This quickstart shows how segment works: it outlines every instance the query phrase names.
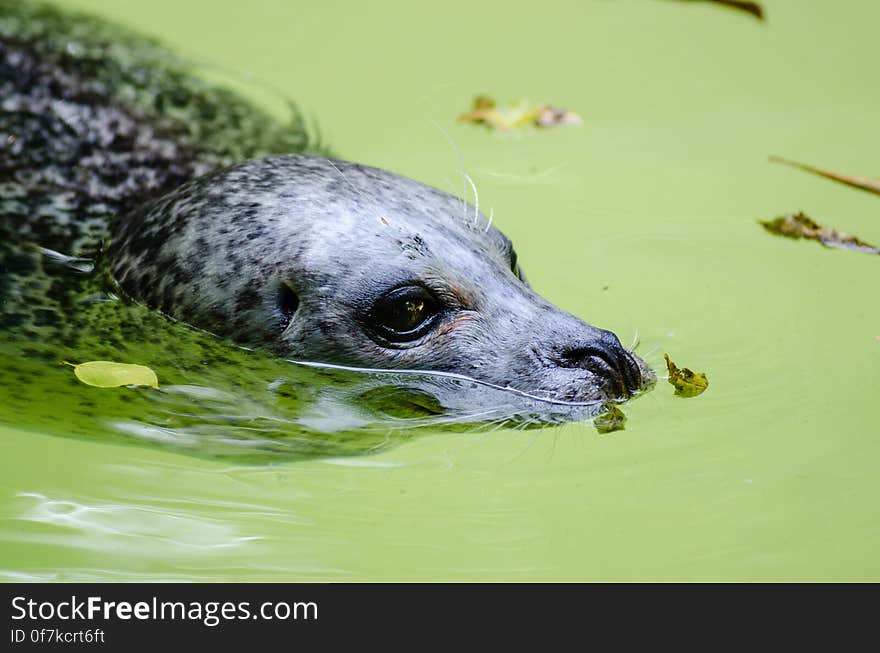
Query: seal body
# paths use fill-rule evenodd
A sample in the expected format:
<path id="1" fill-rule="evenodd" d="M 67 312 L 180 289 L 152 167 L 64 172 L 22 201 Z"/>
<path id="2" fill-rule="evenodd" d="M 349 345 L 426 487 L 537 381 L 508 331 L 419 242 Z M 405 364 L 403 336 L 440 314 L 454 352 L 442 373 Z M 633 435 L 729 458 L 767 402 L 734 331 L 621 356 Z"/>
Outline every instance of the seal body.
<path id="1" fill-rule="evenodd" d="M 49 249 L 74 257 L 96 257 L 109 240 L 105 258 L 125 295 L 180 321 L 282 357 L 372 368 L 451 372 L 558 400 L 599 401 L 627 398 L 652 382 L 652 373 L 609 332 L 594 327 L 548 303 L 526 283 L 509 240 L 463 200 L 391 172 L 326 158 L 308 137 L 296 113 L 290 125 L 279 126 L 256 107 L 221 88 L 202 82 L 157 45 L 87 18 L 70 20 L 52 10 L 27 4 L 0 7 L 0 263 L 1 325 L 46 340 L 64 332 L 65 299 L 63 288 L 44 271 L 40 253 Z"/>

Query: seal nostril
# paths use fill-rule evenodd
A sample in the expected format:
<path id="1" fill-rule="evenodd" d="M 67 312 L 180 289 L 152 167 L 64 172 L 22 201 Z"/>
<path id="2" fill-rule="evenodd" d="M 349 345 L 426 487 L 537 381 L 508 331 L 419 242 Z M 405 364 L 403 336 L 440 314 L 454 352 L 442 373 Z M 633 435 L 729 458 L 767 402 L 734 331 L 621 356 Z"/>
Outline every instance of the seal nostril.
<path id="1" fill-rule="evenodd" d="M 616 335 L 609 331 L 605 331 L 602 336 L 601 341 L 601 345 L 615 364 L 616 368 L 621 375 L 626 388 L 631 394 L 641 389 L 642 383 L 642 377 L 641 370 L 636 360 L 621 344 Z"/>
<path id="2" fill-rule="evenodd" d="M 620 344 L 616 336 L 609 332 L 594 343 L 568 348 L 561 352 L 559 362 L 564 367 L 585 369 L 609 381 L 613 392 L 618 396 L 625 396 L 637 391 L 641 388 L 641 371 L 635 360 Z"/>
<path id="3" fill-rule="evenodd" d="M 607 380 L 611 385 L 611 390 L 615 395 L 620 396 L 627 394 L 627 384 L 616 360 L 603 347 L 590 345 L 571 348 L 561 352 L 559 363 L 564 367 L 583 369 L 591 372 L 597 376 Z"/>
<path id="4" fill-rule="evenodd" d="M 643 382 L 642 371 L 635 357 L 631 354 L 624 351 L 623 364 L 624 376 L 627 387 L 632 394 L 642 389 Z"/>

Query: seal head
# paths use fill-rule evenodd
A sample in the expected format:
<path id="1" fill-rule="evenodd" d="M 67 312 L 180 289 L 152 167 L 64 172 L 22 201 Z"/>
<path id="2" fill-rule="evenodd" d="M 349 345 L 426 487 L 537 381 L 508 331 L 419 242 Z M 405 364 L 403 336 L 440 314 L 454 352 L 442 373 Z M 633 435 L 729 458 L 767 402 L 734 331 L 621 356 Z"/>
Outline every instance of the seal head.
<path id="1" fill-rule="evenodd" d="M 382 369 L 415 369 L 456 373 L 549 398 L 570 401 L 603 401 L 627 398 L 653 382 L 653 374 L 639 358 L 624 349 L 614 334 L 590 325 L 549 303 L 528 285 L 509 239 L 462 199 L 381 169 L 318 157 L 283 155 L 245 162 L 195 180 L 121 218 L 114 226 L 109 255 L 114 275 L 125 293 L 179 320 L 247 345 L 269 350 L 287 358 Z"/>

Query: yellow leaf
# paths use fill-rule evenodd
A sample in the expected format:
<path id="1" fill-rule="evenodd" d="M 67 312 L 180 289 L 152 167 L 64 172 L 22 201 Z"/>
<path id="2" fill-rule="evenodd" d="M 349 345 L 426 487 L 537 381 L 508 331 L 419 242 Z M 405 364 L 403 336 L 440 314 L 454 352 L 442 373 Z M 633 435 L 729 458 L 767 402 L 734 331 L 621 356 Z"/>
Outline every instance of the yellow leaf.
<path id="1" fill-rule="evenodd" d="M 694 397 L 703 393 L 708 388 L 708 379 L 704 373 L 696 373 L 687 368 L 683 368 L 679 369 L 670 359 L 668 354 L 664 354 L 667 365 L 669 375 L 668 380 L 675 388 L 675 394 L 682 397 Z"/>
<path id="2" fill-rule="evenodd" d="M 75 375 L 84 384 L 96 387 L 109 388 L 124 386 L 148 386 L 158 390 L 158 379 L 154 371 L 150 367 L 134 364 L 128 364 L 105 361 L 91 361 L 76 365 L 66 363 L 74 368 Z"/>
<path id="3" fill-rule="evenodd" d="M 548 104 L 536 105 L 524 100 L 504 105 L 497 104 L 493 98 L 481 95 L 474 98 L 472 109 L 458 117 L 458 121 L 482 124 L 500 131 L 505 131 L 530 124 L 540 127 L 545 127 L 561 125 L 577 125 L 582 122 L 581 117 L 576 114 Z"/>

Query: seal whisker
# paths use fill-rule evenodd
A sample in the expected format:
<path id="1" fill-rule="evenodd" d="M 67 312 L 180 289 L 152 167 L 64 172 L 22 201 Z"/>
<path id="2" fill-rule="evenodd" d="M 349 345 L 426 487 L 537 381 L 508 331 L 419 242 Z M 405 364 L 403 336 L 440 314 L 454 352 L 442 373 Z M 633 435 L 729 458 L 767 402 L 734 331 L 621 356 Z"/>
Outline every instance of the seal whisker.
<path id="1" fill-rule="evenodd" d="M 488 434 L 493 433 L 503 428 L 510 420 L 509 415 L 504 415 L 493 419 L 483 420 L 469 428 L 467 432 L 472 433 Z M 483 414 L 487 414 L 490 412 L 497 412 L 498 409 L 507 408 L 506 406 L 500 406 L 492 411 L 488 411 L 473 413 L 467 413 L 461 416 L 464 420 L 471 421 Z"/>
<path id="2" fill-rule="evenodd" d="M 507 461 L 507 464 L 511 464 L 517 461 L 530 451 L 537 441 L 540 434 L 540 431 L 531 437 L 524 448 L 512 458 Z M 524 430 L 524 428 L 520 428 L 519 424 L 514 427 L 515 430 Z M 531 418 L 525 421 L 526 425 L 531 422 Z"/>
<path id="3" fill-rule="evenodd" d="M 507 408 L 507 406 L 498 406 L 493 408 L 481 411 L 473 411 L 463 413 L 448 421 L 453 422 L 459 422 L 463 423 L 475 421 L 479 421 L 479 425 L 475 426 L 471 431 L 482 431 L 485 426 L 490 426 L 494 424 L 503 425 L 509 418 L 505 416 L 497 417 L 493 419 L 482 419 L 485 417 L 496 413 L 502 409 Z"/>
<path id="4" fill-rule="evenodd" d="M 646 352 L 645 352 L 639 355 L 644 359 L 650 358 L 651 356 L 655 354 L 660 350 L 660 345 L 656 345 Z"/>
<path id="5" fill-rule="evenodd" d="M 458 165 L 458 171 L 462 178 L 462 190 L 460 199 L 463 213 L 466 217 L 467 210 L 466 205 L 466 173 L 462 155 L 454 140 L 450 135 L 440 124 L 431 119 L 431 124 L 442 134 L 453 151 Z"/>
<path id="6" fill-rule="evenodd" d="M 466 180 L 470 185 L 473 191 L 474 197 L 474 219 L 473 224 L 476 225 L 478 221 L 479 215 L 479 198 L 477 189 L 475 184 L 471 177 L 466 173 L 462 172 Z"/>
<path id="7" fill-rule="evenodd" d="M 633 351 L 639 346 L 640 342 L 640 335 L 637 329 L 636 328 L 632 342 L 629 348 L 632 352 Z"/>
<path id="8" fill-rule="evenodd" d="M 501 179 L 515 183 L 520 184 L 530 183 L 534 184 L 543 182 L 545 178 L 549 177 L 564 167 L 564 164 L 558 164 L 541 172 L 528 175 L 521 175 L 503 172 L 482 168 L 479 172 Z"/>
<path id="9" fill-rule="evenodd" d="M 554 432 L 551 449 L 547 460 L 553 460 L 556 450 L 560 429 L 556 429 Z M 540 428 L 538 435 L 542 434 L 545 428 Z"/>
<path id="10" fill-rule="evenodd" d="M 349 180 L 341 169 L 331 160 L 327 158 L 327 161 L 336 171 L 348 186 L 367 204 L 368 204 L 366 196 Z"/>
<path id="11" fill-rule="evenodd" d="M 456 197 L 458 201 L 463 213 L 465 212 L 465 201 L 459 196 L 454 195 L 456 192 L 455 185 L 451 178 L 447 176 L 444 176 L 444 180 L 446 184 L 450 190 L 450 194 Z"/>
<path id="12" fill-rule="evenodd" d="M 484 233 L 488 233 L 488 232 L 491 227 L 494 216 L 494 207 L 490 207 L 490 210 L 488 219 L 487 224 L 484 230 Z"/>

